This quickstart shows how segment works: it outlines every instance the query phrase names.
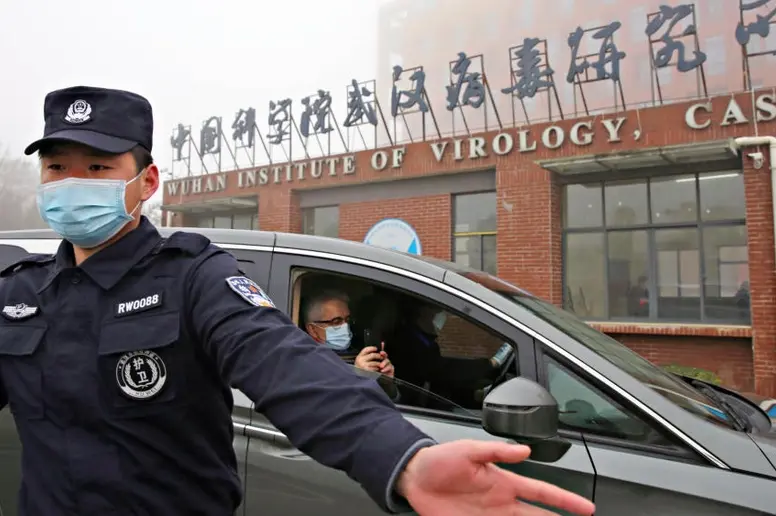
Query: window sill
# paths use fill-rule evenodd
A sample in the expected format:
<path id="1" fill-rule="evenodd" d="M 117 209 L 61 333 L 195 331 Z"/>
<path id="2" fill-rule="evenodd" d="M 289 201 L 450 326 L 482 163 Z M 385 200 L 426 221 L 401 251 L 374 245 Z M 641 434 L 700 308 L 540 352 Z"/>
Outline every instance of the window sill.
<path id="1" fill-rule="evenodd" d="M 653 335 L 680 336 L 716 337 L 725 338 L 752 338 L 752 326 L 738 325 L 718 325 L 675 323 L 669 324 L 663 323 L 615 322 L 587 322 L 591 327 L 605 334 L 630 334 Z"/>

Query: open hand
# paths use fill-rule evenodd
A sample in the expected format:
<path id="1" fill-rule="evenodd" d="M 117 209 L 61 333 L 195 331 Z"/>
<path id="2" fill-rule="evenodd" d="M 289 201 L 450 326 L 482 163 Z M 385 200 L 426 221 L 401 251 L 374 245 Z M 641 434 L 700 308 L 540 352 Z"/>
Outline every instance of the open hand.
<path id="1" fill-rule="evenodd" d="M 582 497 L 548 483 L 515 474 L 499 467 L 495 463 L 517 463 L 527 459 L 530 454 L 530 447 L 499 442 L 461 440 L 421 449 L 408 463 L 397 485 L 397 491 L 408 500 L 414 510 L 421 516 L 545 516 L 555 514 L 517 499 L 539 503 L 582 516 L 594 515 L 595 505 Z"/>

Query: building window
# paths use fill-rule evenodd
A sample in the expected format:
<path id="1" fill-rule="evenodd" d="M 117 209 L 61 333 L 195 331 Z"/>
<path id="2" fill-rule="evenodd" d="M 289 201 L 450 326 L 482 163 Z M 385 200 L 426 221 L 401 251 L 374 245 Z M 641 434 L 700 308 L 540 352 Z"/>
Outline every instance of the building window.
<path id="1" fill-rule="evenodd" d="M 471 194 L 455 195 L 453 199 L 453 262 L 492 274 L 497 274 L 496 255 L 496 236 L 497 232 L 496 211 L 496 192 L 484 192 Z"/>
<path id="2" fill-rule="evenodd" d="M 248 213 L 248 214 L 233 215 L 232 220 L 232 229 L 238 229 L 247 230 L 258 229 L 258 217 L 256 214 L 252 214 Z"/>
<path id="3" fill-rule="evenodd" d="M 259 230 L 258 214 L 250 212 L 245 213 L 223 214 L 196 217 L 194 227 L 208 228 L 229 229 Z"/>
<path id="4" fill-rule="evenodd" d="M 630 181 L 611 181 L 569 185 L 565 187 L 563 207 L 564 233 L 564 307 L 588 320 L 657 320 L 667 322 L 750 323 L 748 254 L 743 176 L 740 172 L 718 172 Z"/>
<path id="5" fill-rule="evenodd" d="M 323 207 L 307 208 L 303 210 L 303 223 L 302 232 L 305 234 L 329 237 L 334 238 L 338 238 L 339 234 L 339 206 L 327 206 Z"/>

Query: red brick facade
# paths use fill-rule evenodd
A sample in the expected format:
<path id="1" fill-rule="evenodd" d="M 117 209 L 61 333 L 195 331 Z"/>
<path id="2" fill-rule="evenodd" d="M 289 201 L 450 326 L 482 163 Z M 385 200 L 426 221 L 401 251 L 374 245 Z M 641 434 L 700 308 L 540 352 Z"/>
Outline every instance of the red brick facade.
<path id="1" fill-rule="evenodd" d="M 369 166 L 374 150 L 355 153 L 355 170 L 347 175 L 341 167 L 334 178 L 327 173 L 299 181 L 294 174 L 292 181 L 273 182 L 272 175 L 266 184 L 249 188 L 238 188 L 238 171 L 226 173 L 226 190 L 185 196 L 165 189 L 164 204 L 168 205 L 250 194 L 259 196 L 259 217 L 261 230 L 301 231 L 300 195 L 306 189 L 332 188 L 369 182 L 398 181 L 412 177 L 489 170 L 496 171 L 498 275 L 560 306 L 562 299 L 562 254 L 561 187 L 553 174 L 538 164 L 543 160 L 606 154 L 754 135 L 752 102 L 749 94 L 735 97 L 749 123 L 721 125 L 731 95 L 712 98 L 712 112 L 697 111 L 698 121 L 711 120 L 709 127 L 693 130 L 686 125 L 685 114 L 692 102 L 638 110 L 602 117 L 609 120 L 625 116 L 619 142 L 608 143 L 601 116 L 530 126 L 530 138 L 539 141 L 536 151 L 518 152 L 517 129 L 502 130 L 514 136 L 515 150 L 504 156 L 496 156 L 491 145 L 497 132 L 481 135 L 487 142 L 487 157 L 468 159 L 468 143 L 463 143 L 463 159 L 454 159 L 452 142 L 438 162 L 429 142 L 406 144 L 402 166 L 375 171 Z M 755 151 L 748 147 L 743 154 L 751 286 L 752 328 L 703 325 L 620 324 L 612 323 L 594 325 L 660 365 L 677 364 L 712 370 L 732 387 L 776 396 L 776 273 L 770 168 L 768 163 L 756 170 L 745 154 Z M 339 204 L 339 238 L 361 241 L 370 227 L 385 217 L 400 217 L 413 226 L 423 243 L 423 254 L 451 260 L 452 199 L 450 194 Z M 568 132 L 579 121 L 592 121 L 595 131 L 592 143 L 586 146 L 571 145 Z M 563 128 L 567 140 L 557 149 L 548 149 L 541 142 L 542 131 L 551 124 Z M 772 133 L 776 122 L 762 120 L 758 125 L 759 135 Z M 172 225 L 186 225 L 186 217 L 175 214 Z M 768 147 L 758 149 L 767 157 Z M 757 96 L 771 93 L 763 90 Z"/>

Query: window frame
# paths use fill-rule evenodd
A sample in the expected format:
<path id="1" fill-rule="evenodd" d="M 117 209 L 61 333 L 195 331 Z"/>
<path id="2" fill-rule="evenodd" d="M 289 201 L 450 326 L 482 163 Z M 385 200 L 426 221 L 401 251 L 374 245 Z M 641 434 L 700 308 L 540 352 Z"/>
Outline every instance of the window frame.
<path id="1" fill-rule="evenodd" d="M 334 238 L 338 238 L 340 231 L 340 204 L 330 204 L 328 205 L 314 206 L 303 208 L 301 210 L 301 233 L 303 234 L 315 236 L 325 236 L 315 233 L 315 211 L 321 209 L 336 208 L 337 212 L 337 222 L 336 226 L 337 234 Z M 312 213 L 313 219 L 313 232 L 308 234 L 305 230 L 305 218 L 307 213 Z"/>
<path id="2" fill-rule="evenodd" d="M 447 311 L 517 346 L 517 357 L 513 365 L 515 374 L 536 381 L 536 376 L 533 337 L 473 304 L 457 296 L 406 276 L 367 266 L 315 257 L 288 255 L 276 252 L 272 264 L 273 271 L 270 278 L 270 291 L 276 293 L 273 297 L 276 305 L 292 317 L 295 306 L 293 297 L 299 277 L 299 272 L 304 271 L 346 276 L 353 280 L 357 280 L 421 297 L 442 307 Z M 430 417 L 441 420 L 481 425 L 481 418 L 426 408 L 404 405 L 397 403 L 396 408 L 405 414 Z M 281 286 L 279 276 L 285 277 L 285 286 Z"/>
<path id="3" fill-rule="evenodd" d="M 748 253 L 748 245 L 746 246 L 724 246 L 719 248 L 721 249 L 740 248 L 744 247 L 747 252 L 747 261 L 737 260 L 727 260 L 723 259 L 719 254 L 717 257 L 717 279 L 721 292 L 723 283 L 722 281 L 723 275 L 722 273 L 725 266 L 737 266 L 746 265 L 747 270 L 749 266 Z"/>
<path id="4" fill-rule="evenodd" d="M 193 215 L 193 218 L 196 222 L 194 227 L 205 228 L 211 229 L 215 227 L 215 219 L 219 217 L 228 217 L 230 220 L 230 229 L 234 229 L 235 216 L 240 217 L 251 215 L 251 230 L 256 231 L 260 230 L 259 225 L 259 214 L 254 210 L 247 210 L 243 211 L 213 212 Z M 210 221 L 210 226 L 200 226 L 198 222 L 206 219 Z"/>
<path id="5" fill-rule="evenodd" d="M 550 393 L 548 373 L 545 363 L 545 356 L 558 364 L 576 380 L 584 384 L 596 394 L 608 401 L 616 403 L 643 423 L 661 434 L 674 443 L 673 447 L 644 444 L 596 434 L 592 432 L 579 429 L 558 429 L 558 435 L 564 438 L 572 439 L 581 434 L 586 443 L 611 447 L 625 453 L 646 454 L 660 458 L 686 462 L 699 465 L 709 465 L 705 459 L 649 418 L 643 416 L 639 410 L 610 389 L 590 377 L 574 365 L 569 363 L 562 357 L 548 349 L 542 344 L 537 341 L 535 354 L 537 382 Z"/>
<path id="6" fill-rule="evenodd" d="M 603 235 L 603 274 L 605 282 L 603 287 L 604 318 L 592 318 L 579 315 L 584 320 L 592 322 L 644 322 L 673 324 L 677 323 L 700 324 L 737 324 L 747 326 L 751 325 L 751 311 L 748 321 L 710 318 L 706 314 L 706 291 L 707 287 L 706 258 L 706 249 L 704 245 L 704 233 L 706 229 L 717 228 L 747 227 L 746 217 L 715 220 L 704 220 L 701 210 L 701 185 L 699 177 L 718 172 L 714 170 L 698 170 L 698 171 L 640 176 L 632 180 L 646 184 L 648 219 L 646 223 L 623 226 L 606 224 L 606 188 L 607 184 L 620 182 L 622 180 L 604 177 L 583 181 L 565 182 L 561 188 L 583 184 L 600 186 L 601 225 L 586 227 L 566 227 L 565 215 L 567 207 L 563 207 L 562 234 L 562 272 L 563 308 L 569 306 L 567 283 L 568 273 L 566 265 L 569 235 L 580 234 Z M 695 230 L 697 235 L 699 262 L 698 267 L 700 282 L 699 319 L 671 319 L 658 317 L 658 250 L 656 244 L 656 235 L 658 231 L 671 229 L 682 230 Z M 609 287 L 610 276 L 609 235 L 618 232 L 626 233 L 645 230 L 647 237 L 647 269 L 649 297 L 649 316 L 645 318 L 629 317 L 611 317 Z M 694 177 L 695 191 L 695 220 L 678 222 L 656 223 L 653 218 L 652 193 L 651 183 L 654 180 L 691 175 Z M 567 201 L 564 193 L 562 203 Z M 738 170 L 734 171 L 739 174 L 744 175 Z M 750 244 L 747 238 L 747 250 Z"/>
<path id="7" fill-rule="evenodd" d="M 498 195 L 496 190 L 489 189 L 452 194 L 451 197 L 451 254 L 452 262 L 456 263 L 456 243 L 459 238 L 476 238 L 479 242 L 480 249 L 479 258 L 480 264 L 484 264 L 485 249 L 484 242 L 486 237 L 494 237 L 496 241 L 496 253 L 497 255 L 498 237 Z M 494 213 L 496 216 L 496 230 L 488 231 L 478 231 L 460 232 L 456 231 L 457 212 L 456 207 L 456 199 L 458 198 L 482 194 L 489 194 L 492 193 L 496 196 L 496 202 L 494 205 Z M 498 271 L 486 271 L 479 269 L 496 276 Z M 496 264 L 498 264 L 498 255 L 496 257 Z"/>

